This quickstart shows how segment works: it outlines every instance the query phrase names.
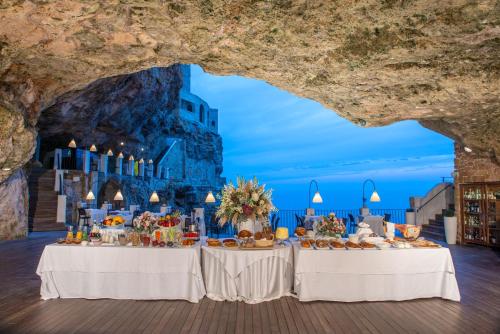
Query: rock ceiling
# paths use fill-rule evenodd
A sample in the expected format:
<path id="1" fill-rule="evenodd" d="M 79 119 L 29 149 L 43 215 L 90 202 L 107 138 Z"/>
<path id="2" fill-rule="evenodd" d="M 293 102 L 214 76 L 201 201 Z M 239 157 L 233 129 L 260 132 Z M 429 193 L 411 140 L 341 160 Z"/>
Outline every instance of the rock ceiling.
<path id="1" fill-rule="evenodd" d="M 29 161 L 35 144 L 36 126 L 40 111 L 51 106 L 59 95 L 81 88 L 100 78 L 137 71 L 154 66 L 168 66 L 175 63 L 196 63 L 213 74 L 234 74 L 261 79 L 297 95 L 315 100 L 349 120 L 361 126 L 379 126 L 402 120 L 413 119 L 472 148 L 476 154 L 487 155 L 497 161 L 500 154 L 500 5 L 498 1 L 389 0 L 341 1 L 244 0 L 152 1 L 129 0 L 95 1 L 45 1 L 1 0 L 0 9 L 0 167 L 15 169 Z M 1 171 L 0 182 L 12 172 Z"/>

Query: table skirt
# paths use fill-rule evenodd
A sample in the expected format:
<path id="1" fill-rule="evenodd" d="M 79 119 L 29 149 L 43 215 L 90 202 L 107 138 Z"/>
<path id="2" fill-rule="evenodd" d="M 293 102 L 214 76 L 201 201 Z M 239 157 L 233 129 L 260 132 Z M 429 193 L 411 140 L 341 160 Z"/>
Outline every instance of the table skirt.
<path id="1" fill-rule="evenodd" d="M 192 302 L 197 302 L 203 298 L 205 291 L 200 260 L 201 253 L 199 244 L 191 248 L 168 248 L 103 246 L 89 246 L 49 245 L 45 247 L 36 272 L 42 280 L 41 289 L 41 299 L 60 298 L 83 298 L 94 299 L 101 298 L 146 300 L 151 299 L 183 299 Z"/>
<path id="2" fill-rule="evenodd" d="M 218 301 L 242 301 L 249 304 L 254 304 L 275 299 L 292 294 L 293 278 L 293 264 L 291 259 L 288 260 L 281 257 L 275 257 L 271 256 L 260 259 L 247 266 L 240 272 L 236 276 L 232 276 L 226 269 L 225 265 L 216 257 L 206 252 L 203 252 L 203 262 L 202 266 L 207 296 L 211 299 Z M 234 252 L 228 249 L 227 252 Z"/>
<path id="3" fill-rule="evenodd" d="M 300 301 L 311 301 L 318 300 L 347 302 L 370 301 L 399 301 L 423 298 L 439 297 L 455 301 L 460 301 L 460 296 L 455 275 L 447 272 L 438 272 L 434 273 L 404 274 L 379 275 L 314 273 L 297 274 L 295 278 L 295 290 Z"/>

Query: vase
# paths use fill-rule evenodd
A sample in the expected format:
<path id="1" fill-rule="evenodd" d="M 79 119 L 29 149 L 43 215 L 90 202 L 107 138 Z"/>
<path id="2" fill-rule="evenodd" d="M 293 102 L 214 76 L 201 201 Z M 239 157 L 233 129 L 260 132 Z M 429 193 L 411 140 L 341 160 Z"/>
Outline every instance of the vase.
<path id="1" fill-rule="evenodd" d="M 243 230 L 247 230 L 254 234 L 257 232 L 261 232 L 262 230 L 262 224 L 257 221 L 259 220 L 248 218 L 245 219 L 240 222 L 239 222 L 237 227 L 238 231 L 239 232 Z"/>
<path id="2" fill-rule="evenodd" d="M 133 246 L 139 246 L 140 242 L 140 236 L 138 232 L 132 232 L 131 235 L 131 241 Z"/>
<path id="3" fill-rule="evenodd" d="M 444 217 L 444 226 L 445 230 L 446 242 L 449 244 L 456 244 L 457 232 L 457 218 L 455 217 Z"/>
<path id="4" fill-rule="evenodd" d="M 149 246 L 151 239 L 150 235 L 148 234 L 142 234 L 141 237 L 142 243 L 144 247 L 149 247 Z"/>

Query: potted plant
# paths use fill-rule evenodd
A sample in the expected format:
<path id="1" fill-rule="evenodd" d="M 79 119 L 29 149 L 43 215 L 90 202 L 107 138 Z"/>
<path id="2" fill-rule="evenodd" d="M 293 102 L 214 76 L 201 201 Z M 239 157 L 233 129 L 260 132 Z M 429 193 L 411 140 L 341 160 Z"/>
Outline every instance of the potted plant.
<path id="1" fill-rule="evenodd" d="M 457 218 L 456 218 L 454 210 L 445 210 L 444 215 L 444 227 L 445 231 L 446 241 L 449 244 L 456 244 L 457 232 Z"/>

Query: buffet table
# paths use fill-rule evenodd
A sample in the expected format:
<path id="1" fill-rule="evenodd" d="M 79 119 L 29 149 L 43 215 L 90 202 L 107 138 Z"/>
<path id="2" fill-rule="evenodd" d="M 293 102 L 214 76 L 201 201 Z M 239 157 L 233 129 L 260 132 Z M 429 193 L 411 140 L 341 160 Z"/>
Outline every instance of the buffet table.
<path id="1" fill-rule="evenodd" d="M 152 248 L 117 246 L 97 246 L 61 245 L 55 244 L 46 246 L 43 252 L 36 272 L 41 278 L 41 299 L 62 298 L 79 298 L 96 299 L 101 298 L 145 300 L 152 299 L 182 299 L 197 303 L 205 295 L 205 291 L 200 262 L 200 248 L 199 243 L 191 248 Z"/>
<path id="2" fill-rule="evenodd" d="M 242 301 L 251 304 L 272 300 L 291 294 L 293 282 L 293 248 L 289 245 L 285 247 L 276 246 L 270 250 L 244 250 L 219 247 L 202 246 L 203 258 L 202 267 L 208 298 L 219 301 Z"/>
<path id="3" fill-rule="evenodd" d="M 295 267 L 294 289 L 300 301 L 325 300 L 347 302 L 366 301 L 407 300 L 421 298 L 439 297 L 456 301 L 460 301 L 460 297 L 452 259 L 448 248 L 424 249 L 347 250 L 325 250 L 301 249 L 298 243 L 293 242 Z"/>

